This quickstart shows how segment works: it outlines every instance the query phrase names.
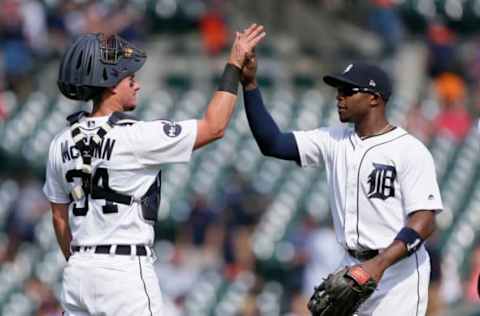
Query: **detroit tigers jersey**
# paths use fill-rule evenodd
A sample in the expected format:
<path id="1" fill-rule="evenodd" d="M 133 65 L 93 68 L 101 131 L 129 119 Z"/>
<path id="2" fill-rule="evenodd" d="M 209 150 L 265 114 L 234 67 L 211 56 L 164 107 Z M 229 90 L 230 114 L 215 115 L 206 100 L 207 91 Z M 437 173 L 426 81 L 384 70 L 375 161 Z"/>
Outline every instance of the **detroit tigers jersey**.
<path id="1" fill-rule="evenodd" d="M 92 183 L 99 183 L 104 188 L 140 199 L 156 180 L 162 164 L 188 162 L 192 153 L 197 131 L 197 120 L 190 120 L 174 123 L 162 120 L 148 122 L 139 121 L 129 125 L 119 125 L 114 127 L 94 150 L 92 162 Z M 50 145 L 44 192 L 51 202 L 56 203 L 69 204 L 69 224 L 72 235 L 72 245 L 83 246 L 105 244 L 139 244 L 152 245 L 154 238 L 153 224 L 143 218 L 140 202 L 134 202 L 129 205 L 93 198 L 91 194 L 79 200 L 71 200 L 71 193 L 75 185 L 82 184 L 77 172 L 80 168 L 81 158 L 72 139 L 70 129 L 66 128 L 54 138 Z M 88 138 L 96 133 L 98 127 L 107 121 L 108 116 L 92 118 L 83 118 L 79 121 L 82 130 Z"/>
<path id="2" fill-rule="evenodd" d="M 432 156 L 423 144 L 403 129 L 398 127 L 389 132 L 362 140 L 351 127 L 341 126 L 294 132 L 301 160 L 301 167 L 317 167 L 325 165 L 331 211 L 338 242 L 346 248 L 358 250 L 367 249 L 381 249 L 389 246 L 397 234 L 406 223 L 408 214 L 418 210 L 439 210 L 443 208 Z"/>

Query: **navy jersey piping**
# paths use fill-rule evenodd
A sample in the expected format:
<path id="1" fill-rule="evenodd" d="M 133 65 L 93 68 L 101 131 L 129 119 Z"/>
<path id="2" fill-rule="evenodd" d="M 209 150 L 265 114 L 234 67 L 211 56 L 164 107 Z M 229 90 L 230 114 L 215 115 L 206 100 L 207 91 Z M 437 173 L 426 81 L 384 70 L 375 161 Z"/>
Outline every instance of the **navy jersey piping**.
<path id="1" fill-rule="evenodd" d="M 416 312 L 416 316 L 418 316 L 420 300 L 420 274 L 419 270 L 418 255 L 416 251 L 415 253 L 416 268 L 417 276 L 417 301 Z"/>
<path id="2" fill-rule="evenodd" d="M 364 137 L 365 138 L 362 138 L 360 137 L 362 141 L 368 139 L 376 137 L 382 136 L 395 130 L 396 128 L 397 130 L 397 126 L 392 126 L 392 128 L 380 134 L 369 135 Z"/>
<path id="3" fill-rule="evenodd" d="M 363 161 L 367 153 L 372 149 L 381 145 L 389 143 L 394 141 L 407 135 L 409 133 L 405 133 L 393 139 L 384 142 L 379 144 L 374 145 L 366 150 L 361 159 L 359 164 L 357 176 L 357 223 L 356 227 L 357 235 L 357 246 L 361 246 L 360 242 L 359 241 L 359 201 L 360 181 L 360 172 Z"/>
<path id="4" fill-rule="evenodd" d="M 145 281 L 143 277 L 142 268 L 140 257 L 138 257 L 139 266 L 139 270 L 140 276 L 144 289 L 145 294 L 146 294 L 148 306 L 148 311 L 149 309 L 150 315 L 154 316 L 151 308 L 151 303 L 149 295 L 147 289 Z"/>
<path id="5" fill-rule="evenodd" d="M 355 146 L 351 138 L 352 136 L 352 134 L 349 135 L 349 140 L 351 144 L 353 149 L 355 150 Z"/>
<path id="6" fill-rule="evenodd" d="M 127 126 L 135 124 L 137 121 L 134 119 L 123 119 L 119 121 L 113 124 L 113 125 L 118 126 Z M 99 128 L 101 125 L 101 124 L 91 128 L 80 126 L 78 127 L 82 130 L 88 131 L 92 131 Z"/>

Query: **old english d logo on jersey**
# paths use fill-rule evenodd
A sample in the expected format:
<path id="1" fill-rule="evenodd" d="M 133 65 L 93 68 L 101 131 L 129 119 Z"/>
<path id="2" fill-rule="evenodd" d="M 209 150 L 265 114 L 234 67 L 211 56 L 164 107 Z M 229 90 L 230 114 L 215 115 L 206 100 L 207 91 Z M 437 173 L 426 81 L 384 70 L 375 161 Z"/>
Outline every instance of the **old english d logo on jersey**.
<path id="1" fill-rule="evenodd" d="M 368 198 L 378 198 L 384 200 L 390 197 L 395 197 L 395 191 L 394 184 L 396 177 L 396 170 L 394 166 L 387 165 L 375 163 L 372 164 L 374 168 L 368 177 L 368 181 L 370 188 L 368 194 Z"/>
<path id="2" fill-rule="evenodd" d="M 174 137 L 178 136 L 181 132 L 181 126 L 177 124 L 174 122 L 165 122 L 163 126 L 163 129 L 165 133 L 168 137 Z"/>

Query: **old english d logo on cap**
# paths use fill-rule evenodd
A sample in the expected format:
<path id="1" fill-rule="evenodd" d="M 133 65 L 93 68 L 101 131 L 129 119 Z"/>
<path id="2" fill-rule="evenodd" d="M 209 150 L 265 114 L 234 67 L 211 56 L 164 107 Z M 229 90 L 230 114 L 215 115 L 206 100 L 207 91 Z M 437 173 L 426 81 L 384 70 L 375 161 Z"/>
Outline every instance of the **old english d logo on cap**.
<path id="1" fill-rule="evenodd" d="M 349 64 L 345 69 L 343 73 L 344 73 L 344 74 L 348 72 L 352 69 L 353 65 L 354 64 Z"/>
<path id="2" fill-rule="evenodd" d="M 381 95 L 384 100 L 388 100 L 392 92 L 392 82 L 388 74 L 379 67 L 375 65 L 366 63 L 358 62 L 360 63 L 352 63 L 347 66 L 341 74 L 330 74 L 323 77 L 323 79 L 326 84 L 336 88 L 347 86 L 357 88 L 361 91 L 368 91 L 375 92 Z"/>

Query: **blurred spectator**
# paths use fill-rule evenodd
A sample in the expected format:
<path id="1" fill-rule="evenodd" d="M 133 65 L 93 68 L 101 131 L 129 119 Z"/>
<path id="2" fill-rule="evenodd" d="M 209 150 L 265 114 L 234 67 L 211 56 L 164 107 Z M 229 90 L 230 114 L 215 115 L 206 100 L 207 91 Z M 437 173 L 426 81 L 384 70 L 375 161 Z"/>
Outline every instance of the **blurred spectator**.
<path id="1" fill-rule="evenodd" d="M 67 44 L 69 39 L 67 31 L 67 27 L 65 23 L 66 17 L 68 13 L 69 7 L 73 5 L 73 2 L 67 1 L 62 1 L 57 5 L 53 7 L 48 10 L 47 19 L 48 39 L 49 49 L 49 53 L 50 57 L 59 58 L 63 53 Z"/>
<path id="2" fill-rule="evenodd" d="M 22 3 L 22 9 L 21 11 L 24 18 L 23 29 L 24 34 L 29 47 L 36 58 L 42 58 L 46 56 L 48 52 L 49 46 L 47 28 L 47 18 L 44 5 L 38 0 L 24 0 Z"/>
<path id="3" fill-rule="evenodd" d="M 96 1 L 89 1 L 83 10 L 84 20 L 84 32 L 101 32 L 107 34 L 118 34 L 123 35 L 127 34 L 129 35 L 126 39 L 134 42 L 136 34 L 130 29 L 131 25 L 140 19 L 141 17 L 140 13 L 133 7 L 127 6 L 128 2 L 122 1 L 117 2 L 116 5 L 107 6 Z"/>
<path id="4" fill-rule="evenodd" d="M 478 285 L 480 273 L 480 244 L 477 243 L 472 252 L 472 256 L 470 258 L 470 263 L 468 279 L 467 280 L 465 297 L 467 301 L 476 304 L 480 304 L 478 289 Z"/>
<path id="5" fill-rule="evenodd" d="M 3 94 L 3 92 L 0 87 L 0 122 L 1 122 L 7 119 L 8 115 L 6 106 Z"/>
<path id="6" fill-rule="evenodd" d="M 435 232 L 428 240 L 426 243 L 426 248 L 429 254 L 431 263 L 430 283 L 428 295 L 429 299 L 427 309 L 427 316 L 439 316 L 444 315 L 443 312 L 445 309 L 444 303 L 440 291 L 442 281 L 441 260 L 442 260 L 438 242 L 439 242 L 438 237 L 439 239 L 438 232 Z"/>
<path id="7" fill-rule="evenodd" d="M 36 311 L 34 315 L 37 316 L 62 316 L 62 310 L 52 290 L 45 284 L 36 278 L 30 278 L 25 282 L 24 286 L 24 290 L 25 294 L 29 297 L 35 302 L 37 307 Z"/>
<path id="8" fill-rule="evenodd" d="M 427 36 L 429 51 L 428 72 L 431 77 L 436 77 L 442 73 L 450 71 L 455 67 L 456 59 L 456 49 L 457 41 L 456 36 L 453 31 L 440 21 L 438 20 L 434 20 L 428 25 Z"/>
<path id="9" fill-rule="evenodd" d="M 213 9 L 208 11 L 201 19 L 200 24 L 200 30 L 201 32 L 203 45 L 208 54 L 212 55 L 216 55 L 220 53 L 225 48 L 226 48 L 229 35 L 227 26 L 224 19 L 221 14 L 218 10 Z"/>
<path id="10" fill-rule="evenodd" d="M 200 194 L 196 194 L 193 198 L 191 202 L 191 207 L 190 216 L 188 220 L 188 225 L 192 232 L 193 244 L 196 246 L 200 246 L 204 244 L 206 236 L 207 231 L 210 225 L 215 219 L 216 215 L 212 207 L 209 206 L 206 196 Z"/>
<path id="11" fill-rule="evenodd" d="M 6 105 L 4 96 L 5 86 L 4 62 L 3 55 L 1 48 L 1 44 L 0 47 L 0 122 L 1 122 L 7 119 L 8 115 L 8 113 Z"/>
<path id="12" fill-rule="evenodd" d="M 203 245 L 201 249 L 201 256 L 203 260 L 204 269 L 221 269 L 224 263 L 223 248 L 225 237 L 225 226 L 220 222 L 215 222 L 209 226 L 207 230 L 205 235 L 205 239 Z"/>
<path id="13" fill-rule="evenodd" d="M 221 208 L 225 209 L 224 214 L 227 218 L 227 222 L 229 226 L 251 226 L 257 223 L 267 204 L 266 197 L 256 192 L 253 186 L 243 174 L 232 167 L 225 180 L 225 184 L 219 194 L 219 204 Z"/>
<path id="14" fill-rule="evenodd" d="M 169 296 L 164 296 L 163 299 L 163 311 L 164 315 L 173 316 L 182 316 L 183 314 L 180 309 L 179 306 L 177 306 L 175 302 L 173 302 Z"/>
<path id="15" fill-rule="evenodd" d="M 464 80 L 456 74 L 450 73 L 444 73 L 435 80 L 436 89 L 440 100 L 440 111 L 434 121 L 434 127 L 435 133 L 449 137 L 451 137 L 457 141 L 462 141 L 469 132 L 472 124 L 472 119 L 465 107 L 466 89 Z"/>
<path id="16" fill-rule="evenodd" d="M 254 226 L 258 221 L 260 216 L 265 208 L 265 202 L 264 197 L 257 193 L 252 186 L 241 173 L 234 169 L 230 171 L 229 175 L 226 179 L 223 189 L 219 194 L 220 198 L 219 204 L 226 227 L 226 234 L 224 255 L 227 263 L 227 268 L 226 272 L 228 277 L 233 278 L 240 272 L 246 269 L 252 268 L 254 262 L 254 258 L 251 247 L 251 234 Z"/>
<path id="17" fill-rule="evenodd" d="M 225 229 L 219 215 L 216 210 L 209 202 L 206 196 L 201 194 L 197 194 L 192 198 L 190 216 L 186 224 L 187 235 L 192 237 L 190 241 L 202 259 L 202 269 L 206 269 L 211 268 L 218 269 L 223 262 L 223 253 L 222 253 L 224 241 Z"/>
<path id="18" fill-rule="evenodd" d="M 338 243 L 336 239 L 335 234 L 331 228 L 326 226 L 321 227 L 312 217 L 305 217 L 303 228 L 305 231 L 305 238 L 304 251 L 306 252 L 307 258 L 304 275 L 303 276 L 303 292 L 306 297 L 310 297 L 314 287 L 321 283 L 328 274 L 336 270 L 344 255 L 344 250 Z"/>
<path id="19" fill-rule="evenodd" d="M 286 315 L 291 316 L 310 316 L 311 314 L 308 309 L 307 307 L 309 296 L 308 297 L 304 295 L 303 296 L 301 292 L 296 292 L 298 293 L 293 293 L 292 298 L 290 304 L 290 310 L 288 314 Z"/>
<path id="20" fill-rule="evenodd" d="M 297 287 L 302 289 L 304 298 L 309 298 L 313 292 L 314 287 L 320 284 L 324 277 L 336 270 L 340 262 L 344 255 L 344 251 L 341 246 L 337 243 L 335 235 L 331 228 L 325 226 L 321 226 L 315 218 L 308 214 L 304 215 L 300 224 L 288 238 L 294 245 L 296 252 L 294 261 L 299 265 L 304 265 L 301 279 L 297 276 L 293 276 L 302 283 Z"/>
<path id="21" fill-rule="evenodd" d="M 419 139 L 423 142 L 427 144 L 429 143 L 432 135 L 433 128 L 432 123 L 425 114 L 421 103 L 419 102 L 411 106 L 407 114 L 406 123 L 406 127 L 407 131 Z"/>
<path id="22" fill-rule="evenodd" d="M 258 307 L 258 302 L 257 297 L 255 293 L 251 293 L 246 297 L 241 309 L 241 314 L 239 315 L 246 316 L 259 316 L 262 314 L 261 313 Z"/>
<path id="23" fill-rule="evenodd" d="M 468 67 L 467 71 L 469 72 L 470 76 L 473 81 L 479 81 L 480 79 L 480 37 L 476 36 L 476 37 L 472 39 L 472 48 L 470 52 L 471 53 L 468 57 L 467 55 L 468 61 Z"/>
<path id="24" fill-rule="evenodd" d="M 473 104 L 476 111 L 480 113 L 480 37 L 476 37 L 473 47 L 470 52 L 467 67 L 467 71 L 469 76 L 469 80 L 472 82 L 472 86 Z"/>
<path id="25" fill-rule="evenodd" d="M 157 243 L 155 249 L 160 258 L 155 263 L 155 270 L 158 277 L 161 290 L 164 294 L 180 304 L 183 300 L 185 296 L 193 287 L 199 275 L 201 268 L 197 263 L 194 253 L 194 249 L 184 240 L 182 240 L 173 245 L 166 242 Z"/>
<path id="26" fill-rule="evenodd" d="M 394 1 L 390 0 L 370 0 L 371 8 L 369 12 L 369 24 L 371 29 L 381 37 L 383 44 L 383 51 L 385 57 L 393 55 L 397 50 L 403 41 L 404 28 L 403 23 L 396 9 Z"/>
<path id="27" fill-rule="evenodd" d="M 217 224 L 212 224 L 207 227 L 202 244 L 198 245 L 193 245 L 192 231 L 186 226 L 179 226 L 176 231 L 174 244 L 164 241 L 157 243 L 155 250 L 159 257 L 155 265 L 156 272 L 159 279 L 160 287 L 164 293 L 180 305 L 185 297 L 191 290 L 196 282 L 200 274 L 209 270 L 221 270 L 223 262 L 222 260 L 223 228 Z"/>
<path id="28" fill-rule="evenodd" d="M 230 222 L 226 224 L 225 229 L 224 250 L 223 254 L 225 259 L 225 265 L 224 274 L 227 279 L 233 280 L 242 272 L 248 270 L 254 270 L 255 258 L 252 249 L 252 237 L 253 225 L 247 225 Z M 233 209 L 227 208 L 224 212 L 233 212 Z"/>
<path id="29" fill-rule="evenodd" d="M 6 249 L 0 255 L 0 262 L 5 261 L 13 261 L 19 248 L 23 242 L 32 242 L 35 238 L 34 229 L 36 224 L 42 216 L 49 210 L 49 206 L 42 191 L 42 186 L 39 180 L 29 173 L 28 167 L 27 169 L 19 172 L 17 180 L 19 185 L 19 199 L 15 200 L 8 212 L 6 223 L 8 239 Z"/>
<path id="30" fill-rule="evenodd" d="M 442 103 L 464 103 L 466 96 L 466 84 L 464 80 L 458 75 L 454 73 L 448 72 L 444 72 L 438 76 L 435 80 L 435 84 L 437 93 Z"/>
<path id="31" fill-rule="evenodd" d="M 65 4 L 62 8 L 64 14 L 63 21 L 57 21 L 56 25 L 61 25 L 66 27 L 67 32 L 74 37 L 80 33 L 97 32 L 101 32 L 106 34 L 121 33 L 140 17 L 139 13 L 135 10 L 128 7 L 121 6 L 125 1 L 121 1 L 108 5 L 107 3 L 89 0 L 82 3 L 74 2 Z"/>
<path id="32" fill-rule="evenodd" d="M 25 17 L 22 11 L 22 1 L 18 0 L 4 0 L 0 2 L 0 47 L 3 52 L 5 77 L 7 86 L 7 89 L 12 89 L 18 96 L 25 97 L 29 93 L 31 81 L 30 83 L 29 73 L 32 71 L 33 66 L 32 51 L 25 34 Z"/>

